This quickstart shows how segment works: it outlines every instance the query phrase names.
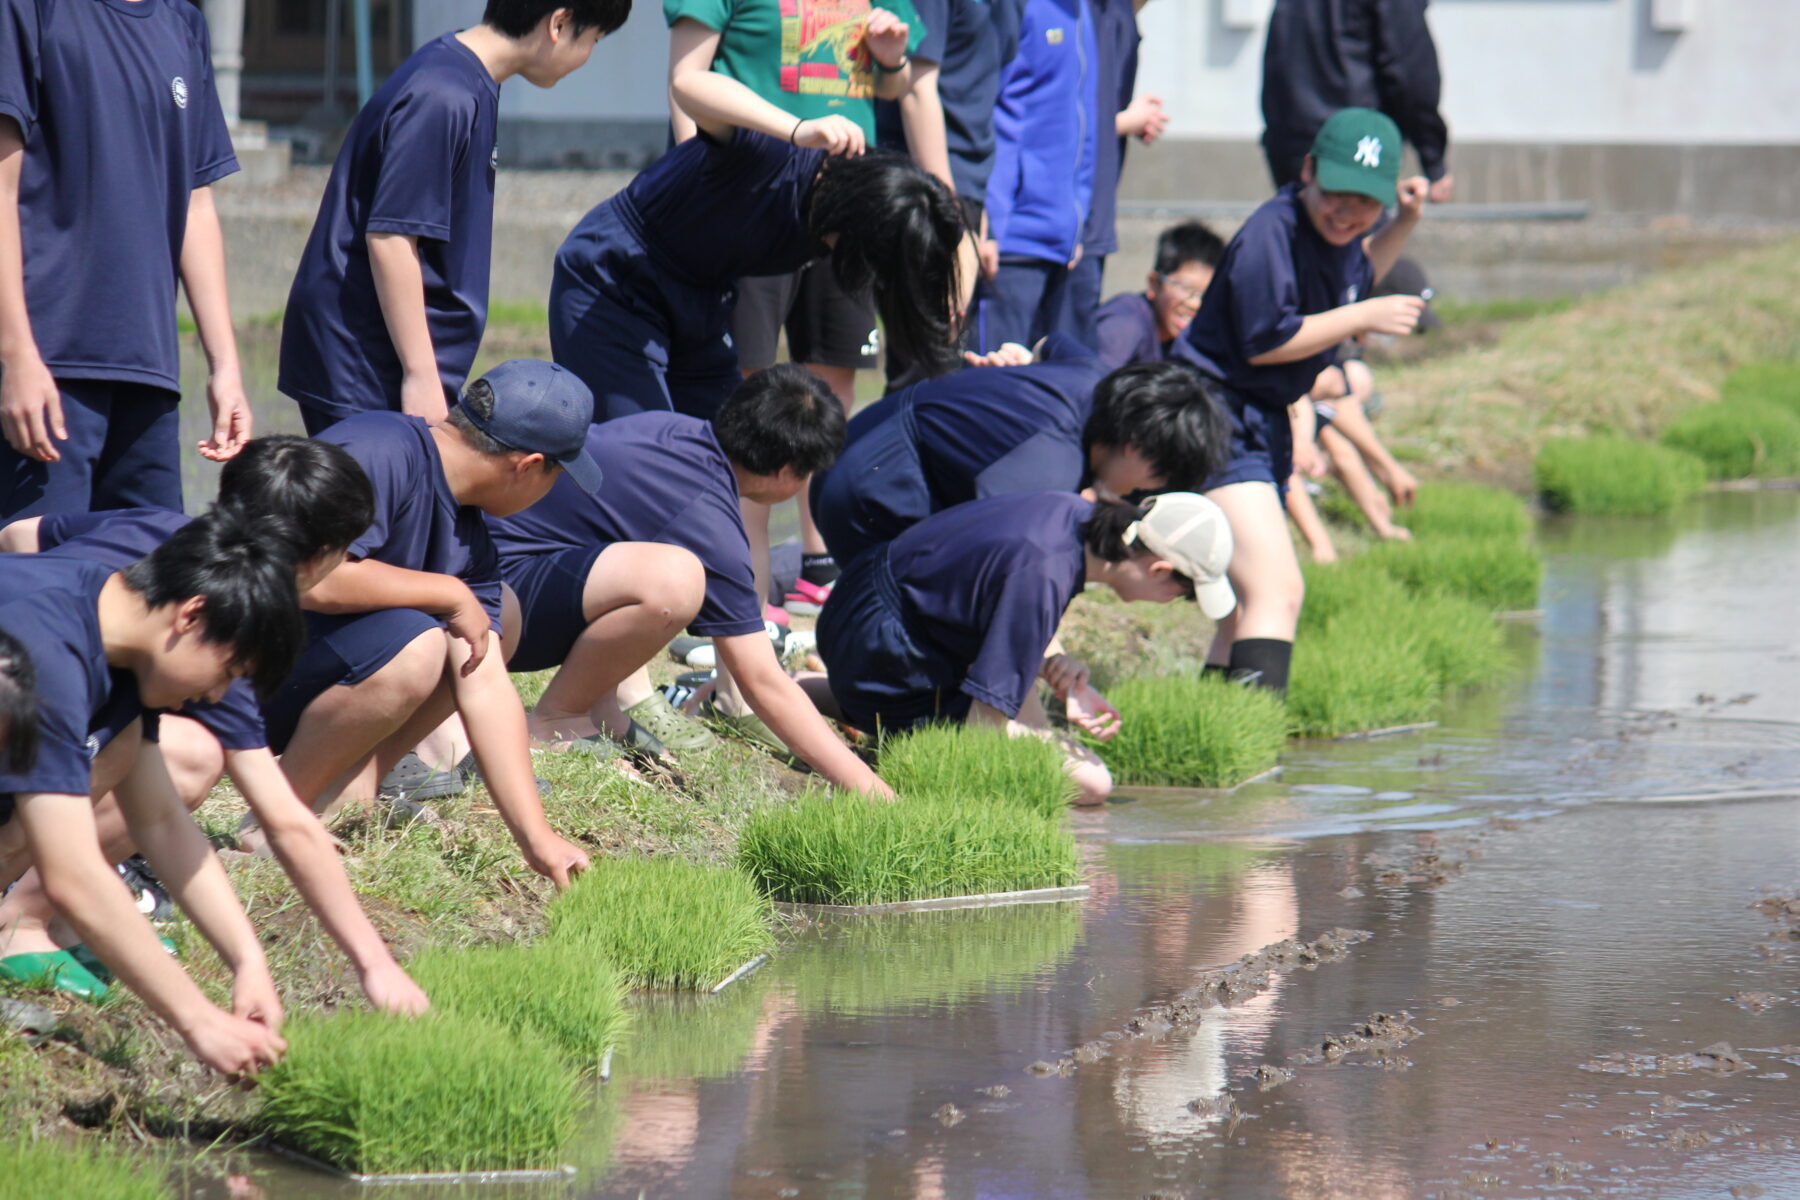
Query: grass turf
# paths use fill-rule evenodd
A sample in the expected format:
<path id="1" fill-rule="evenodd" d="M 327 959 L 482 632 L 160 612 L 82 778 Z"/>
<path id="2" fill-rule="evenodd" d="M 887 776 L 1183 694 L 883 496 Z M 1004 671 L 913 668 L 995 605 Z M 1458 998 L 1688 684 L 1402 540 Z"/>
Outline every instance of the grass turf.
<path id="1" fill-rule="evenodd" d="M 575 1127 L 578 1105 L 577 1075 L 545 1039 L 515 1033 L 491 1021 L 440 1011 L 412 1021 L 364 1011 L 345 1011 L 329 1017 L 302 1017 L 287 1025 L 288 1055 L 261 1077 L 261 1124 L 280 1143 L 348 1170 L 373 1174 L 550 1168 L 557 1165 Z"/>
<path id="2" fill-rule="evenodd" d="M 9 1200 L 127 1200 L 169 1200 L 174 1195 L 158 1171 L 147 1170 L 143 1156 L 128 1156 L 125 1152 L 90 1142 L 74 1144 L 53 1140 L 34 1140 L 11 1134 L 0 1142 L 0 1192 Z"/>
<path id="3" fill-rule="evenodd" d="M 598 860 L 570 889 L 554 901 L 549 909 L 550 938 L 604 956 L 635 986 L 671 989 L 709 989 L 750 958 L 773 949 L 769 903 L 742 873 L 672 858 L 636 856 Z"/>
<path id="4" fill-rule="evenodd" d="M 1610 436 L 1556 439 L 1546 444 L 1537 456 L 1534 467 L 1537 486 L 1547 506 L 1558 511 L 1578 514 L 1635 516 L 1663 514 L 1704 486 L 1705 466 L 1691 455 L 1661 445 Z"/>
<path id="5" fill-rule="evenodd" d="M 1419 538 L 1427 540 L 1441 536 L 1525 538 L 1531 532 L 1532 520 L 1524 501 L 1507 490 L 1485 485 L 1452 480 L 1434 481 L 1421 486 L 1413 507 L 1397 512 L 1397 518 Z"/>
<path id="6" fill-rule="evenodd" d="M 408 972 L 425 989 L 438 1009 L 494 1021 L 516 1032 L 536 1033 L 558 1048 L 571 1063 L 585 1070 L 596 1070 L 607 1049 L 619 1045 L 630 1022 L 624 1006 L 625 989 L 615 969 L 589 948 L 574 942 L 542 941 L 534 944 L 512 943 L 451 950 L 428 950 L 407 963 Z"/>
<path id="7" fill-rule="evenodd" d="M 860 905 L 1062 886 L 1078 881 L 1075 841 L 1057 820 L 1012 805 L 972 805 L 952 797 L 930 794 L 883 804 L 849 796 L 816 794 L 803 797 L 790 807 L 765 810 L 753 816 L 739 833 L 738 862 L 772 898 L 789 902 Z"/>
<path id="8" fill-rule="evenodd" d="M 1791 477 L 1800 472 L 1800 417 L 1782 406 L 1757 400 L 1740 399 L 1728 403 L 1705 405 L 1681 414 L 1661 432 L 1661 444 L 1690 454 L 1704 462 L 1707 476 L 1713 479 L 1737 479 L 1753 477 Z"/>
<path id="9" fill-rule="evenodd" d="M 1800 361 L 1768 361 L 1747 364 L 1740 367 L 1728 377 L 1722 389 L 1722 398 L 1729 403 L 1747 400 L 1777 405 L 1800 418 Z"/>
<path id="10" fill-rule="evenodd" d="M 1386 542 L 1370 547 L 1361 557 L 1361 561 L 1394 577 L 1409 590 L 1420 594 L 1443 593 L 1462 596 L 1494 612 L 1534 609 L 1543 572 L 1542 555 L 1528 542 L 1509 535 L 1474 538 L 1420 539 L 1409 543 Z"/>
<path id="11" fill-rule="evenodd" d="M 1437 716 L 1443 689 L 1437 674 L 1421 653 L 1407 653 L 1392 626 L 1379 626 L 1372 637 L 1360 629 L 1334 627 L 1296 641 L 1287 700 L 1290 728 L 1298 736 L 1334 736 L 1426 721 Z"/>
<path id="12" fill-rule="evenodd" d="M 1287 716 L 1280 700 L 1264 689 L 1241 687 L 1219 678 L 1187 675 L 1137 677 L 1115 687 L 1108 697 L 1124 716 L 1120 732 L 1110 741 L 1092 745 L 1117 779 L 1126 783 L 1217 788 L 1234 786 L 1273 767 L 1287 735 Z"/>
<path id="13" fill-rule="evenodd" d="M 960 725 L 932 725 L 883 741 L 878 771 L 899 795 L 908 797 L 939 794 L 973 804 L 1007 803 L 1022 806 L 1047 815 L 1061 812 L 1075 799 L 1077 788 L 1063 768 L 1063 755 L 1057 747 L 1036 737 L 1012 738 L 999 729 Z"/>

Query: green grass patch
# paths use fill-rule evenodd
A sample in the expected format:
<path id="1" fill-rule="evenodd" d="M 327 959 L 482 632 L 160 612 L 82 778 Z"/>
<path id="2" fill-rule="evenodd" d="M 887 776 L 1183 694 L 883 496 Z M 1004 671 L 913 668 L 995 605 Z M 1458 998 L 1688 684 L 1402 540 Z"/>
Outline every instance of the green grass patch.
<path id="1" fill-rule="evenodd" d="M 574 942 L 542 941 L 532 944 L 502 944 L 455 950 L 428 950 L 408 962 L 408 972 L 425 989 L 438 1009 L 493 1021 L 516 1032 L 540 1034 L 575 1065 L 585 1070 L 596 1070 L 607 1049 L 619 1045 L 630 1022 L 624 1006 L 625 988 L 616 970 L 589 948 Z"/>
<path id="2" fill-rule="evenodd" d="M 1296 641 L 1287 700 L 1291 731 L 1300 736 L 1334 736 L 1432 720 L 1438 713 L 1442 688 L 1437 674 L 1421 654 L 1404 652 L 1395 636 L 1368 636 L 1362 629 L 1339 629 L 1335 624 L 1329 630 Z"/>
<path id="3" fill-rule="evenodd" d="M 669 989 L 709 989 L 753 956 L 774 949 L 770 904 L 743 874 L 667 856 L 650 858 L 634 856 L 599 860 L 549 907 L 550 938 L 600 954 L 618 968 L 625 979 L 636 986 Z"/>
<path id="4" fill-rule="evenodd" d="M 1241 687 L 1216 677 L 1188 675 L 1137 677 L 1114 687 L 1108 697 L 1124 716 L 1120 731 L 1112 740 L 1092 745 L 1116 777 L 1126 783 L 1220 788 L 1234 786 L 1273 767 L 1287 735 L 1287 716 L 1281 701 L 1265 689 Z"/>
<path id="5" fill-rule="evenodd" d="M 1522 540 L 1531 533 L 1532 519 L 1524 501 L 1512 493 L 1496 487 L 1459 481 L 1433 481 L 1421 486 L 1413 506 L 1395 514 L 1418 538 L 1429 539 L 1440 537 L 1509 537 Z"/>
<path id="6" fill-rule="evenodd" d="M 1776 405 L 1800 417 L 1800 361 L 1768 361 L 1747 364 L 1738 368 L 1726 380 L 1722 389 L 1722 398 L 1729 403 L 1752 401 Z"/>
<path id="7" fill-rule="evenodd" d="M 1387 542 L 1371 547 L 1360 560 L 1393 576 L 1409 590 L 1419 594 L 1446 593 L 1465 597 L 1494 613 L 1535 608 L 1543 571 L 1542 556 L 1532 544 L 1512 536 L 1422 539 L 1407 543 Z"/>
<path id="8" fill-rule="evenodd" d="M 860 905 L 1071 885 L 1078 880 L 1075 842 L 1058 820 L 1012 805 L 974 805 L 935 793 L 885 804 L 851 796 L 814 794 L 784 808 L 764 810 L 750 818 L 739 835 L 738 862 L 772 898 L 789 902 Z"/>
<path id="9" fill-rule="evenodd" d="M 287 1025 L 288 1055 L 261 1076 L 262 1124 L 280 1143 L 340 1167 L 362 1173 L 457 1172 L 493 1169 L 541 1169 L 557 1166 L 578 1118 L 578 1076 L 545 1039 L 517 1034 L 491 1021 L 440 1011 L 412 1021 L 364 1011 L 346 1011 L 327 1018 L 303 1017 Z"/>
<path id="10" fill-rule="evenodd" d="M 1757 400 L 1743 399 L 1728 403 L 1704 405 L 1681 414 L 1662 431 L 1661 444 L 1701 459 L 1709 478 L 1791 477 L 1800 472 L 1800 417 L 1778 405 Z"/>
<path id="11" fill-rule="evenodd" d="M 1035 737 L 1013 738 L 1000 729 L 959 724 L 929 725 L 883 742 L 879 762 L 879 774 L 902 796 L 944 795 L 972 804 L 1014 803 L 1044 814 L 1060 813 L 1076 798 L 1077 788 L 1063 768 L 1063 754 L 1055 745 Z"/>
<path id="12" fill-rule="evenodd" d="M 1459 300 L 1452 298 L 1433 299 L 1432 308 L 1447 328 L 1467 324 L 1513 322 L 1564 312 L 1575 306 L 1581 297 L 1572 295 L 1543 298 L 1521 297 L 1500 297 L 1476 301 Z"/>
<path id="13" fill-rule="evenodd" d="M 1670 448 L 1615 436 L 1553 439 L 1540 450 L 1534 465 L 1536 484 L 1547 506 L 1556 511 L 1589 515 L 1652 515 L 1664 513 L 1699 490 L 1705 482 L 1705 466 L 1691 455 Z"/>
<path id="14" fill-rule="evenodd" d="M 70 1143 L 52 1140 L 33 1140 L 15 1135 L 0 1141 L 0 1192 L 9 1200 L 126 1200 L 169 1200 L 173 1195 L 158 1171 L 148 1170 L 143 1155 L 129 1155 L 112 1147 L 92 1142 Z"/>
<path id="15" fill-rule="evenodd" d="M 487 328 L 505 332 L 536 334 L 547 337 L 549 318 L 547 305 L 542 301 L 490 300 L 487 312 Z"/>
<path id="16" fill-rule="evenodd" d="M 1508 662 L 1503 633 L 1490 610 L 1466 598 L 1443 593 L 1408 596 L 1394 609 L 1365 608 L 1344 612 L 1329 625 L 1330 634 L 1385 645 L 1390 653 L 1423 662 L 1442 689 L 1450 690 L 1486 682 L 1506 670 Z"/>
<path id="17" fill-rule="evenodd" d="M 1364 553 L 1331 564 L 1305 563 L 1302 567 L 1305 591 L 1298 627 L 1300 637 L 1325 629 L 1342 614 L 1369 609 L 1377 611 L 1391 610 L 1407 602 L 1409 592 L 1402 583 Z"/>

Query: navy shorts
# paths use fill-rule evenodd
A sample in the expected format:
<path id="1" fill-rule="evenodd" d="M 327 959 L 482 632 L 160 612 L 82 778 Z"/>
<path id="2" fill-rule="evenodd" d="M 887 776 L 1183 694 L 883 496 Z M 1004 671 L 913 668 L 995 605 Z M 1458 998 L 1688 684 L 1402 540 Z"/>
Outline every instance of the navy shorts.
<path id="1" fill-rule="evenodd" d="M 975 299 L 977 350 L 991 353 L 1007 342 L 1033 346 L 1043 337 L 1064 328 L 1070 318 L 1072 272 L 1065 264 L 1021 256 L 1004 256 L 994 278 L 980 281 Z"/>
<path id="2" fill-rule="evenodd" d="M 308 706 L 329 687 L 355 685 L 375 674 L 422 633 L 445 628 L 441 620 L 416 609 L 385 609 L 367 613 L 332 616 L 307 613 L 308 640 L 292 674 L 261 707 L 269 746 L 277 754 L 284 752 Z"/>
<path id="3" fill-rule="evenodd" d="M 959 690 L 967 670 L 914 638 L 905 624 L 901 595 L 891 572 L 887 547 L 882 545 L 854 560 L 838 579 L 817 625 L 818 649 L 827 666 L 829 687 L 847 721 L 862 731 L 885 735 L 935 721 L 963 721 L 971 708 L 971 698 Z"/>
<path id="4" fill-rule="evenodd" d="M 556 258 L 549 302 L 549 327 L 553 359 L 583 380 L 594 394 L 596 423 L 645 411 L 674 411 L 709 420 L 740 381 L 737 353 L 728 332 L 735 293 L 691 285 L 658 265 L 646 250 L 629 209 L 617 202 L 604 206 L 605 217 L 578 243 L 566 243 Z"/>
<path id="5" fill-rule="evenodd" d="M 755 370 L 777 363 L 780 335 L 786 332 L 790 362 L 851 369 L 874 369 L 880 365 L 880 335 L 873 297 L 845 291 L 828 259 L 820 259 L 794 272 L 772 276 L 748 277 L 740 281 L 731 330 L 743 368 Z"/>
<path id="6" fill-rule="evenodd" d="M 918 450 L 910 400 L 897 402 L 889 418 L 851 444 L 828 471 L 814 477 L 809 495 L 814 522 L 829 551 L 840 564 L 851 562 L 870 547 L 891 540 L 932 513 L 933 505 Z"/>
<path id="7" fill-rule="evenodd" d="M 507 665 L 511 671 L 534 671 L 560 666 L 575 641 L 587 627 L 583 599 L 587 578 L 606 543 L 546 553 L 502 556 L 501 569 L 505 583 L 515 592 L 522 613 L 521 639 Z"/>
<path id="8" fill-rule="evenodd" d="M 1231 427 L 1228 462 L 1201 487 L 1203 492 L 1233 484 L 1247 482 L 1267 482 L 1279 490 L 1284 489 L 1293 471 L 1292 429 L 1285 409 L 1271 412 L 1256 405 L 1234 390 L 1218 385 L 1222 407 Z"/>
<path id="9" fill-rule="evenodd" d="M 147 507 L 181 511 L 179 393 L 162 387 L 110 380 L 58 379 L 68 439 L 59 443 L 60 461 L 48 464 L 23 456 L 0 438 L 0 523 L 31 516 Z"/>

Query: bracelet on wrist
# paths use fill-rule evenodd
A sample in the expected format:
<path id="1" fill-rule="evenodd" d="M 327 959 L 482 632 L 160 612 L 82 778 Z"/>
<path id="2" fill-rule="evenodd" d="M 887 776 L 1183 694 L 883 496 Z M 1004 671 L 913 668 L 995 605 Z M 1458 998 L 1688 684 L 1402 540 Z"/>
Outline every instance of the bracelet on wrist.
<path id="1" fill-rule="evenodd" d="M 871 54 L 871 58 L 878 72 L 885 74 L 895 74 L 905 70 L 910 62 L 910 56 L 904 53 L 899 62 L 890 67 Z"/>
<path id="2" fill-rule="evenodd" d="M 790 145 L 796 144 L 796 140 L 798 130 L 805 122 L 806 118 L 799 118 L 790 133 Z"/>

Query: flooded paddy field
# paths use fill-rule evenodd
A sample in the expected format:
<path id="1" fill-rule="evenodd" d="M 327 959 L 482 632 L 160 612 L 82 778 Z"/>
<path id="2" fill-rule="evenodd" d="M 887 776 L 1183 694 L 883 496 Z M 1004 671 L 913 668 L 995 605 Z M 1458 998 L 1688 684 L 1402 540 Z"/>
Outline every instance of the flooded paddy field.
<path id="1" fill-rule="evenodd" d="M 1074 817 L 1092 893 L 1086 900 L 1012 908 L 829 919 L 792 933 L 772 965 L 717 997 L 643 1003 L 633 1040 L 596 1096 L 573 1185 L 382 1190 L 403 1196 L 960 1197 L 1800 1197 L 1800 769 L 1799 494 L 1711 494 L 1668 522 L 1546 524 L 1540 535 L 1549 558 L 1540 619 L 1511 626 L 1517 676 L 1452 708 L 1438 727 L 1373 740 L 1295 743 L 1277 777 L 1222 794 L 1127 788 L 1116 804 Z M 187 1175 L 189 1195 L 333 1198 L 367 1193 L 265 1157 L 235 1155 Z"/>

